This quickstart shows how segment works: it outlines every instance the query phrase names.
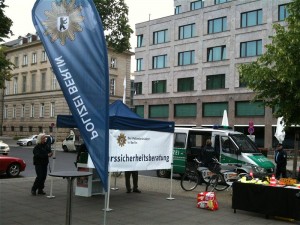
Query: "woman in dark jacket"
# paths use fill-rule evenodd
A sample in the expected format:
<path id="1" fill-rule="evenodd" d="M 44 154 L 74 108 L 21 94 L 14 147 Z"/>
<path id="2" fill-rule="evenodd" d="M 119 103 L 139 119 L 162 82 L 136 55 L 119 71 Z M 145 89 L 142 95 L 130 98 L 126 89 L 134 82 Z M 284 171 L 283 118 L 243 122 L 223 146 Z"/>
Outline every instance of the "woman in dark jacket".
<path id="1" fill-rule="evenodd" d="M 33 152 L 33 164 L 35 165 L 35 169 L 37 177 L 36 178 L 31 190 L 32 195 L 36 195 L 36 191 L 38 190 L 38 194 L 43 195 L 47 194 L 42 190 L 44 189 L 44 185 L 47 175 L 47 168 L 49 161 L 49 157 L 53 156 L 52 155 L 51 147 L 46 143 L 46 138 L 45 134 L 39 134 L 37 138 L 37 145 L 34 147 Z"/>

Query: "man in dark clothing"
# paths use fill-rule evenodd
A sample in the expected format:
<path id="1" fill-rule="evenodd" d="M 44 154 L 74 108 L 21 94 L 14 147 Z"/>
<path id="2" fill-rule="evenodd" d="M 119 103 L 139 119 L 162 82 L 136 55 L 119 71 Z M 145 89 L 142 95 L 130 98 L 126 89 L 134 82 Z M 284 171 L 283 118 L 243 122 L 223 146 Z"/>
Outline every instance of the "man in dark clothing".
<path id="1" fill-rule="evenodd" d="M 35 169 L 37 177 L 36 178 L 32 187 L 31 192 L 32 195 L 36 195 L 36 191 L 38 190 L 38 194 L 43 195 L 47 194 L 42 190 L 44 189 L 44 185 L 47 175 L 47 168 L 49 161 L 49 157 L 53 156 L 52 155 L 51 147 L 46 143 L 46 138 L 45 134 L 39 134 L 37 138 L 37 145 L 34 147 L 33 152 L 33 164 L 35 165 Z"/>
<path id="2" fill-rule="evenodd" d="M 286 172 L 287 158 L 287 154 L 285 150 L 283 148 L 282 143 L 278 143 L 275 153 L 276 172 L 275 176 L 278 180 L 282 174 L 282 177 L 285 178 L 287 177 Z"/>
<path id="3" fill-rule="evenodd" d="M 132 191 L 136 193 L 141 193 L 141 192 L 138 188 L 138 171 L 125 171 L 125 181 L 127 192 L 128 193 L 130 193 Z M 133 191 L 131 188 L 130 181 L 130 177 L 132 174 L 133 184 Z"/>
<path id="4" fill-rule="evenodd" d="M 218 163 L 217 158 L 217 154 L 213 147 L 210 139 L 207 139 L 206 141 L 206 145 L 203 150 L 203 157 L 205 165 L 211 171 L 215 173 L 219 173 L 221 170 L 220 165 Z"/>

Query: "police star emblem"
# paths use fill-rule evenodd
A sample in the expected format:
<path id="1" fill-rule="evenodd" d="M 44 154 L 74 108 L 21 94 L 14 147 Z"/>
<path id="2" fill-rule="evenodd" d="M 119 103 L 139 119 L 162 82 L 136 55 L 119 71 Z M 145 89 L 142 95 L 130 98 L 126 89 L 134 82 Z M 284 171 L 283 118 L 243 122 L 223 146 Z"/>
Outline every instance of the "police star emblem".
<path id="1" fill-rule="evenodd" d="M 125 134 L 122 133 L 118 136 L 117 141 L 119 145 L 119 146 L 123 147 L 126 143 L 126 138 Z"/>
<path id="2" fill-rule="evenodd" d="M 67 0 L 63 0 L 57 4 L 58 1 L 52 2 L 52 11 L 45 11 L 45 15 L 49 18 L 42 23 L 46 30 L 44 34 L 51 36 L 51 42 L 55 42 L 59 38 L 61 45 L 65 45 L 67 37 L 72 41 L 76 40 L 75 39 L 75 32 L 81 32 L 82 28 L 79 24 L 85 19 L 81 14 L 81 10 L 82 10 L 81 6 L 75 7 L 75 0 L 72 0 L 67 3 Z"/>

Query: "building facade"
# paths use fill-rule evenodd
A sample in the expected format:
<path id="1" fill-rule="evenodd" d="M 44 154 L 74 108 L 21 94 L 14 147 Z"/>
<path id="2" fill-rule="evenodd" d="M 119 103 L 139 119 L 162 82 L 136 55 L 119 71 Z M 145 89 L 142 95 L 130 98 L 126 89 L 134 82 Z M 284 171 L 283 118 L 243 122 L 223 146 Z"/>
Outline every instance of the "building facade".
<path id="1" fill-rule="evenodd" d="M 134 103 L 136 112 L 145 118 L 175 121 L 177 125 L 211 126 L 221 123 L 224 110 L 228 112 L 229 125 L 242 132 L 248 134 L 249 121 L 254 123 L 255 142 L 260 147 L 271 148 L 275 142 L 274 135 L 276 127 L 276 120 L 273 116 L 272 109 L 266 107 L 260 102 L 251 102 L 255 94 L 240 81 L 238 69 L 239 65 L 254 61 L 265 52 L 265 45 L 271 43 L 270 36 L 275 35 L 272 27 L 276 22 L 286 26 L 284 19 L 288 16 L 286 7 L 290 0 L 274 0 L 270 1 L 262 0 L 174 0 L 174 15 L 136 24 L 137 45 L 135 51 L 136 68 L 134 73 L 135 77 L 135 88 Z M 294 129 L 299 128 L 292 128 L 287 134 L 286 139 L 293 138 Z"/>
<path id="2" fill-rule="evenodd" d="M 71 114 L 60 87 L 53 72 L 45 50 L 41 42 L 36 35 L 29 34 L 25 37 L 21 37 L 14 41 L 3 44 L 8 47 L 6 54 L 7 58 L 16 66 L 12 72 L 13 76 L 11 81 L 6 82 L 2 97 L 0 102 L 3 107 L 1 125 L 3 135 L 14 136 L 24 136 L 43 132 L 50 133 L 55 130 L 56 116 L 60 114 L 67 115 Z M 124 78 L 126 78 L 126 101 L 130 104 L 130 85 L 131 57 L 134 53 L 128 52 L 120 54 L 115 53 L 112 49 L 108 49 L 109 74 L 110 84 L 110 102 L 123 98 L 124 88 Z M 69 131 L 68 129 L 60 129 L 59 135 L 65 137 L 65 133 Z"/>

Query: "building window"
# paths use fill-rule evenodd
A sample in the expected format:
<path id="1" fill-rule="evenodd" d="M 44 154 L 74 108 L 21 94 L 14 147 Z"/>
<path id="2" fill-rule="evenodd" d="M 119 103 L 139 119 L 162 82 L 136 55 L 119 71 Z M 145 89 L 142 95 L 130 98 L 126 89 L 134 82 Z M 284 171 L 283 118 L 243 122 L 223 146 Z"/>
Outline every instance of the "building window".
<path id="1" fill-rule="evenodd" d="M 52 102 L 50 104 L 50 117 L 55 117 L 55 104 L 56 103 Z"/>
<path id="2" fill-rule="evenodd" d="M 116 79 L 112 78 L 110 80 L 110 95 L 113 96 L 115 95 L 115 87 L 116 89 L 115 84 L 115 80 Z"/>
<path id="3" fill-rule="evenodd" d="M 47 60 L 47 56 L 46 51 L 42 51 L 42 62 L 46 62 Z"/>
<path id="4" fill-rule="evenodd" d="M 143 69 L 143 58 L 138 58 L 140 59 L 136 59 L 136 71 L 142 71 Z"/>
<path id="5" fill-rule="evenodd" d="M 6 126 L 3 126 L 3 131 L 6 131 Z"/>
<path id="6" fill-rule="evenodd" d="M 207 76 L 206 83 L 206 88 L 207 90 L 218 89 L 224 89 L 225 87 L 225 74 L 221 74 L 217 75 L 211 75 Z"/>
<path id="7" fill-rule="evenodd" d="M 34 118 L 35 112 L 34 104 L 31 104 L 30 109 L 30 118 Z"/>
<path id="8" fill-rule="evenodd" d="M 6 104 L 4 107 L 4 111 L 3 113 L 4 115 L 3 114 L 4 119 L 7 119 L 8 117 L 8 107 Z"/>
<path id="9" fill-rule="evenodd" d="M 138 82 L 134 84 L 135 88 L 135 94 L 138 95 L 142 94 L 142 82 Z"/>
<path id="10" fill-rule="evenodd" d="M 52 77 L 51 82 L 52 80 L 51 84 L 51 88 L 52 90 L 56 90 L 57 88 L 57 79 L 54 73 L 52 73 Z"/>
<path id="11" fill-rule="evenodd" d="M 12 118 L 16 118 L 16 105 L 13 105 Z"/>
<path id="12" fill-rule="evenodd" d="M 40 117 L 44 117 L 45 109 L 45 107 L 44 103 L 41 103 L 40 106 Z"/>
<path id="13" fill-rule="evenodd" d="M 23 126 L 19 126 L 20 133 L 21 132 L 23 132 Z"/>
<path id="14" fill-rule="evenodd" d="M 154 69 L 165 68 L 167 65 L 167 55 L 161 55 L 159 56 L 154 56 L 153 58 L 152 65 L 152 69 Z"/>
<path id="15" fill-rule="evenodd" d="M 264 116 L 265 114 L 265 108 L 263 104 L 263 102 L 259 101 L 255 102 L 243 101 L 239 102 L 235 102 L 235 116 L 239 117 L 248 116 Z"/>
<path id="16" fill-rule="evenodd" d="M 166 93 L 166 80 L 155 80 L 157 81 L 152 81 L 152 92 L 153 94 L 158 93 Z"/>
<path id="17" fill-rule="evenodd" d="M 169 116 L 169 106 L 167 105 L 150 105 L 149 108 L 149 118 L 168 118 Z"/>
<path id="18" fill-rule="evenodd" d="M 144 106 L 142 105 L 136 105 L 135 108 L 135 113 L 141 117 L 144 118 Z"/>
<path id="19" fill-rule="evenodd" d="M 167 30 L 168 29 L 164 30 L 153 32 L 153 44 L 157 44 L 164 43 L 167 41 Z"/>
<path id="20" fill-rule="evenodd" d="M 177 91 L 180 92 L 193 91 L 194 89 L 194 77 L 191 77 L 187 78 L 179 78 L 177 81 Z"/>
<path id="21" fill-rule="evenodd" d="M 230 0 L 215 0 L 215 4 L 220 4 L 232 1 Z"/>
<path id="22" fill-rule="evenodd" d="M 284 5 L 279 5 L 278 8 L 278 20 L 280 21 L 284 21 L 289 15 L 287 7 L 288 4 L 282 4 Z"/>
<path id="23" fill-rule="evenodd" d="M 117 59 L 115 58 L 111 58 L 110 68 L 117 68 Z"/>
<path id="24" fill-rule="evenodd" d="M 174 14 L 176 15 L 182 13 L 182 6 L 180 5 L 176 6 L 175 5 L 175 10 Z"/>
<path id="25" fill-rule="evenodd" d="M 32 74 L 31 77 L 31 91 L 34 92 L 36 91 L 36 74 Z"/>
<path id="26" fill-rule="evenodd" d="M 262 24 L 262 9 L 257 10 L 243 13 L 241 15 L 241 26 L 242 28 L 247 27 L 254 26 Z"/>
<path id="27" fill-rule="evenodd" d="M 258 56 L 262 54 L 262 40 L 254 40 L 256 41 L 242 42 L 240 45 L 240 57 L 245 57 Z"/>
<path id="28" fill-rule="evenodd" d="M 189 104 L 175 104 L 174 107 L 174 116 L 177 117 L 196 117 L 197 115 L 197 104 L 195 103 L 191 103 Z"/>
<path id="29" fill-rule="evenodd" d="M 14 126 L 11 126 L 11 130 L 13 133 L 14 129 Z"/>
<path id="30" fill-rule="evenodd" d="M 195 63 L 195 51 L 193 50 L 191 51 L 179 52 L 178 55 L 178 66 L 189 65 Z"/>
<path id="31" fill-rule="evenodd" d="M 14 65 L 15 67 L 19 67 L 19 57 L 15 57 L 14 60 Z"/>
<path id="32" fill-rule="evenodd" d="M 45 91 L 46 89 L 46 73 L 43 72 L 41 75 L 41 91 Z"/>
<path id="33" fill-rule="evenodd" d="M 10 93 L 10 81 L 6 81 L 5 79 L 5 95 L 9 95 Z"/>
<path id="34" fill-rule="evenodd" d="M 222 117 L 223 115 L 224 110 L 227 110 L 228 112 L 228 102 L 217 102 L 213 103 L 203 103 L 203 107 L 202 105 L 203 111 L 203 117 Z"/>
<path id="35" fill-rule="evenodd" d="M 207 55 L 208 62 L 224 60 L 226 59 L 226 46 L 220 46 L 216 47 L 208 48 Z"/>
<path id="36" fill-rule="evenodd" d="M 26 76 L 23 76 L 22 79 L 23 79 L 22 86 L 22 93 L 25 93 L 26 91 L 27 81 Z"/>
<path id="37" fill-rule="evenodd" d="M 25 116 L 25 104 L 22 104 L 21 107 L 21 118 L 24 118 Z"/>
<path id="38" fill-rule="evenodd" d="M 27 66 L 28 64 L 28 56 L 27 55 L 23 55 L 23 66 Z"/>
<path id="39" fill-rule="evenodd" d="M 32 53 L 32 64 L 36 64 L 37 62 L 37 54 L 36 53 Z"/>
<path id="40" fill-rule="evenodd" d="M 43 133 L 43 128 L 44 127 L 40 126 L 38 128 L 39 133 Z"/>
<path id="41" fill-rule="evenodd" d="M 227 18 L 225 17 L 221 17 L 223 18 L 211 19 L 213 20 L 208 20 L 208 33 L 210 34 L 214 33 L 223 32 L 227 30 Z"/>
<path id="42" fill-rule="evenodd" d="M 190 5 L 190 10 L 195 10 L 200 9 L 204 7 L 204 2 L 202 0 L 198 0 L 198 1 L 191 2 Z"/>
<path id="43" fill-rule="evenodd" d="M 18 77 L 14 77 L 13 82 L 13 94 L 18 94 Z"/>
<path id="44" fill-rule="evenodd" d="M 29 132 L 33 132 L 33 127 L 31 126 L 29 126 Z"/>
<path id="45" fill-rule="evenodd" d="M 144 41 L 143 34 L 139 35 L 137 35 L 137 46 L 138 48 L 144 46 Z"/>
<path id="46" fill-rule="evenodd" d="M 195 36 L 195 23 L 191 24 L 182 26 L 179 27 L 179 39 L 183 39 L 190 38 Z"/>

